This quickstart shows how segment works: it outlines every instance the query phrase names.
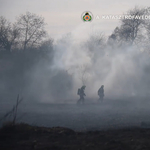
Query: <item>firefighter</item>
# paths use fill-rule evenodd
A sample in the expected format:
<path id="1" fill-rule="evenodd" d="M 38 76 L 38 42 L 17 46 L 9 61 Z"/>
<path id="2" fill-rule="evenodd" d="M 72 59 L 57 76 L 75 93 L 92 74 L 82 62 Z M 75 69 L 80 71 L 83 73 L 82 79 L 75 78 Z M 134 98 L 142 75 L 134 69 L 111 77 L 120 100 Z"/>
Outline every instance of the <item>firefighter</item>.
<path id="1" fill-rule="evenodd" d="M 86 87 L 85 85 L 80 88 L 82 89 L 78 89 L 78 93 L 77 93 L 80 97 L 80 98 L 77 102 L 77 104 L 81 103 L 82 105 L 84 102 L 84 96 L 86 96 L 84 92 L 84 91 Z"/>
<path id="2" fill-rule="evenodd" d="M 99 88 L 98 93 L 99 97 L 99 101 L 103 102 L 104 94 L 104 85 L 103 85 Z"/>

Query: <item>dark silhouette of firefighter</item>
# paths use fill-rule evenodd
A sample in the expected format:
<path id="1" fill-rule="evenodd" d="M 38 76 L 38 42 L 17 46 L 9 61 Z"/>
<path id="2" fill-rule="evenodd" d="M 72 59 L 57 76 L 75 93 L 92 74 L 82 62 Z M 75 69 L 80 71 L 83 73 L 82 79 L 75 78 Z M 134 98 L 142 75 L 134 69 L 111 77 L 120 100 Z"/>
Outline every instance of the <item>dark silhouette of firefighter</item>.
<path id="1" fill-rule="evenodd" d="M 103 102 L 104 96 L 104 85 L 103 85 L 99 88 L 98 92 L 99 98 L 98 102 L 99 101 Z"/>
<path id="2" fill-rule="evenodd" d="M 78 93 L 77 93 L 80 97 L 80 98 L 77 102 L 77 104 L 81 104 L 79 103 L 83 104 L 84 102 L 84 96 L 86 96 L 84 92 L 84 91 L 86 87 L 87 86 L 82 86 L 79 90 L 78 88 Z"/>

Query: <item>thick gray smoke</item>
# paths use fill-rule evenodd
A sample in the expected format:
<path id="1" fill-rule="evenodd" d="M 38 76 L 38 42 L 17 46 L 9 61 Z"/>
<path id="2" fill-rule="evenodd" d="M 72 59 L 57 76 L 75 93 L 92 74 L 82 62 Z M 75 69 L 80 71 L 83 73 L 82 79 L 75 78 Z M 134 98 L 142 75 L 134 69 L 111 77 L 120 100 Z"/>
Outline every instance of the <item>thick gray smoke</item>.
<path id="1" fill-rule="evenodd" d="M 79 32 L 75 34 L 73 33 L 67 35 L 60 40 L 58 40 L 55 46 L 55 59 L 54 64 L 56 68 L 65 70 L 72 76 L 73 82 L 73 87 L 70 91 L 72 95 L 71 99 L 77 98 L 77 93 L 76 95 L 77 88 L 81 87 L 83 83 L 87 86 L 85 91 L 88 98 L 97 98 L 97 91 L 99 87 L 103 84 L 105 85 L 105 92 L 106 98 L 112 99 L 127 97 L 125 98 L 134 97 L 146 97 L 150 96 L 149 93 L 149 87 L 150 87 L 149 83 L 150 79 L 149 75 L 150 67 L 150 62 L 148 53 L 141 51 L 138 47 L 134 46 L 127 47 L 115 49 L 108 45 L 104 45 L 105 41 L 102 40 L 98 42 L 96 41 L 99 34 L 89 35 L 86 38 L 82 39 L 82 36 L 86 29 Z"/>
<path id="2" fill-rule="evenodd" d="M 1 99 L 5 100 L 10 98 L 15 100 L 17 93 L 21 94 L 25 99 L 30 101 L 34 100 L 42 102 L 75 103 L 78 98 L 77 89 L 81 87 L 84 83 L 86 86 L 85 93 L 87 94 L 86 98 L 93 102 L 98 98 L 97 92 L 100 86 L 104 84 L 105 94 L 105 99 L 113 99 L 135 97 L 149 97 L 150 79 L 149 72 L 150 74 L 150 61 L 148 53 L 142 51 L 136 46 L 120 48 L 114 48 L 108 44 L 106 38 L 99 32 L 95 33 L 89 25 L 83 25 L 79 27 L 74 31 L 68 34 L 63 36 L 55 41 L 53 46 L 53 50 L 51 50 L 43 57 L 37 59 L 39 60 L 31 63 L 35 64 L 31 66 L 28 61 L 28 57 L 29 56 L 25 57 L 23 53 L 20 59 L 14 55 L 10 62 L 8 57 L 6 62 L 5 57 L 1 58 L 1 69 L 3 73 L 1 76 Z M 22 60 L 22 58 L 26 58 L 27 60 Z M 90 31 L 87 35 L 86 31 Z M 30 53 L 26 55 L 32 55 Z"/>
<path id="3" fill-rule="evenodd" d="M 112 127 L 120 127 L 140 125 L 142 121 L 149 121 L 149 107 L 150 103 L 146 100 L 150 95 L 149 89 L 150 89 L 150 58 L 149 53 L 141 51 L 140 47 L 136 46 L 132 46 L 116 48 L 107 41 L 105 36 L 100 32 L 95 33 L 88 24 L 79 27 L 74 31 L 54 41 L 53 47 L 47 51 L 34 52 L 30 51 L 26 53 L 22 52 L 3 55 L 0 59 L 0 97 L 1 101 L 8 102 L 8 104 L 2 103 L 0 117 L 15 105 L 17 93 L 24 98 L 23 104 L 19 106 L 19 113 L 28 113 L 21 121 L 42 126 L 63 126 L 79 130 L 82 129 L 104 129 Z M 86 96 L 85 105 L 68 105 L 71 104 L 75 104 L 78 98 L 77 91 L 83 84 L 87 86 L 85 90 Z M 105 95 L 104 103 L 97 104 L 98 97 L 97 92 L 101 85 L 104 85 Z M 46 104 L 36 103 L 32 103 L 32 101 L 45 102 Z M 47 103 L 56 103 L 54 104 L 48 104 Z M 92 105 L 93 102 L 97 105 Z M 86 33 L 87 30 L 90 33 Z"/>

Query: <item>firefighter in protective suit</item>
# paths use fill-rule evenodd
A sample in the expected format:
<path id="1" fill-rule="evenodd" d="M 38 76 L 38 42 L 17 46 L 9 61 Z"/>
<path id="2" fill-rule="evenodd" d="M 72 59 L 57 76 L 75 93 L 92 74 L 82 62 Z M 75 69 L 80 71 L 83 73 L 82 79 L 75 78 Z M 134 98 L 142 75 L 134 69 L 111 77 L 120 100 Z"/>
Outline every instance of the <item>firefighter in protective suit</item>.
<path id="1" fill-rule="evenodd" d="M 78 89 L 78 93 L 77 93 L 80 97 L 80 98 L 77 102 L 77 104 L 81 103 L 82 105 L 84 102 L 84 96 L 86 96 L 84 92 L 84 91 L 86 87 L 85 85 L 80 88 L 82 89 Z"/>
<path id="2" fill-rule="evenodd" d="M 99 98 L 99 100 L 97 100 L 102 102 L 104 97 L 104 85 L 103 85 L 99 88 L 98 92 Z"/>

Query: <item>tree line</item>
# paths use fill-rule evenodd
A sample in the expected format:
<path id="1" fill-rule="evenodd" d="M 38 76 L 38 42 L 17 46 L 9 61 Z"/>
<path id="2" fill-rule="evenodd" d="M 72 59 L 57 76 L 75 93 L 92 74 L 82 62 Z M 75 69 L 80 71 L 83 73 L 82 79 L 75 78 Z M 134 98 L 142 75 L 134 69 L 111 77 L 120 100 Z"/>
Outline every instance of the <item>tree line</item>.
<path id="1" fill-rule="evenodd" d="M 46 24 L 43 17 L 37 15 L 29 12 L 26 12 L 26 14 L 22 14 L 18 17 L 17 18 L 15 23 L 10 23 L 7 19 L 2 16 L 0 18 L 0 50 L 4 50 L 10 52 L 10 51 L 21 50 L 26 51 L 24 50 L 31 49 L 38 49 L 40 48 L 45 49 L 51 47 L 52 45 L 53 40 L 48 38 L 48 34 L 46 30 L 45 31 L 45 26 Z M 143 46 L 143 42 L 144 44 L 144 48 L 147 48 L 149 42 L 150 36 L 150 19 L 139 19 L 137 18 L 129 19 L 124 18 L 120 20 L 120 26 L 115 28 L 111 35 L 107 37 L 106 43 L 105 44 L 113 46 L 117 47 L 116 48 L 124 46 L 141 45 Z M 141 16 L 145 15 L 150 16 L 150 7 L 142 8 L 136 6 L 125 13 L 125 15 L 140 16 Z M 101 45 L 103 41 L 104 42 L 102 34 L 98 36 L 100 37 L 92 37 L 91 40 L 97 42 L 95 43 Z"/>
<path id="2" fill-rule="evenodd" d="M 44 18 L 35 14 L 28 12 L 25 13 L 27 14 L 22 14 L 18 17 L 17 18 L 15 23 L 10 23 L 7 19 L 2 16 L 0 18 L 0 50 L 4 50 L 8 52 L 18 50 L 24 50 L 24 51 L 28 49 L 36 49 L 42 47 L 42 48 L 46 48 L 46 46 L 51 46 L 52 42 L 52 39 L 48 39 L 48 34 L 45 28 L 46 23 L 44 22 Z"/>
<path id="3" fill-rule="evenodd" d="M 141 48 L 145 50 L 148 50 L 150 37 L 150 7 L 142 8 L 136 6 L 132 9 L 131 9 L 124 14 L 124 15 L 137 16 L 137 19 L 136 17 L 131 19 L 128 19 L 124 18 L 120 20 L 120 26 L 115 28 L 113 32 L 108 38 L 108 44 L 109 44 L 116 47 L 129 46 L 136 46 Z M 148 16 L 146 20 L 146 18 L 142 19 L 142 17 L 139 20 L 138 16 L 144 16 Z"/>

